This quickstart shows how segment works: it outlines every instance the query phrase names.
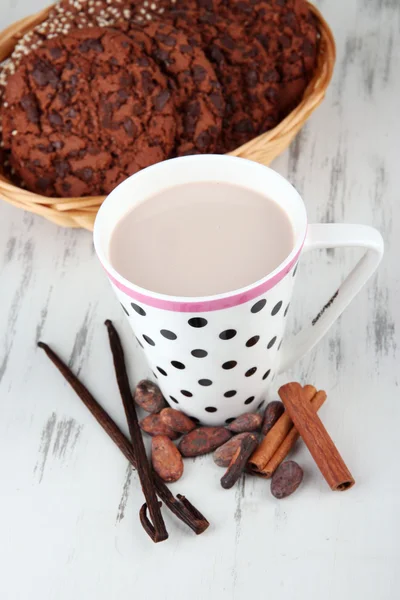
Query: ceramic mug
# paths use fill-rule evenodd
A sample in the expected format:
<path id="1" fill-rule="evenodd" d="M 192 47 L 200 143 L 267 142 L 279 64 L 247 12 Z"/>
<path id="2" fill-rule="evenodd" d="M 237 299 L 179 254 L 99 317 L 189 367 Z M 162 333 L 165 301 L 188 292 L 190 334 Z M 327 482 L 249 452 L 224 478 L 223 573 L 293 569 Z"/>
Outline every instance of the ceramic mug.
<path id="1" fill-rule="evenodd" d="M 299 194 L 290 183 L 272 169 L 244 159 L 221 155 L 196 155 L 168 160 L 145 169 L 130 177 L 111 192 L 101 207 L 95 223 L 94 240 L 96 251 L 140 345 L 167 401 L 174 407 L 208 425 L 225 424 L 242 413 L 259 409 L 269 386 L 276 374 L 286 369 L 319 341 L 376 269 L 383 255 L 383 241 L 379 232 L 368 226 L 344 224 L 308 224 L 305 206 Z M 214 180 L 249 188 L 270 198 L 280 205 L 290 219 L 295 235 L 294 247 L 279 267 L 247 287 L 208 297 L 174 297 L 148 291 L 123 278 L 110 264 L 109 255 L 110 238 L 119 220 L 128 212 L 151 196 L 174 185 Z M 314 248 L 365 247 L 364 255 L 314 321 L 294 337 L 286 339 L 285 328 L 300 255 Z M 146 247 L 142 259 L 146 261 Z"/>

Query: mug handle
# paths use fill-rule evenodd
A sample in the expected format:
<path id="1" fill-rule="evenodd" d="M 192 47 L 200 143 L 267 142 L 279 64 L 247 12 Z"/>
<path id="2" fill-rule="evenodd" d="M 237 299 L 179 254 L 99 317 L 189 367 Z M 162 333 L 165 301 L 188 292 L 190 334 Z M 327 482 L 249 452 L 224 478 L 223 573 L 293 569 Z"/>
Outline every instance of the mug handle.
<path id="1" fill-rule="evenodd" d="M 308 229 L 303 251 L 307 252 L 314 249 L 345 247 L 361 247 L 366 249 L 365 253 L 332 297 L 313 320 L 311 324 L 302 330 L 284 345 L 279 372 L 283 372 L 313 347 L 325 334 L 364 285 L 380 263 L 384 250 L 384 243 L 381 234 L 374 228 L 363 225 L 339 224 L 310 224 Z"/>

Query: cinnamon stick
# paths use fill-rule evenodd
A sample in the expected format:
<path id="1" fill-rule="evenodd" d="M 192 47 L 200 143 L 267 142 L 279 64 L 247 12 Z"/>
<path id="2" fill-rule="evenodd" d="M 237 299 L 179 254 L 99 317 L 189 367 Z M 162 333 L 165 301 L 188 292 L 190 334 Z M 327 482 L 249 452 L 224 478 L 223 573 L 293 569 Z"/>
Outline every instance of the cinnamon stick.
<path id="1" fill-rule="evenodd" d="M 300 436 L 295 426 L 293 426 L 279 447 L 262 471 L 262 475 L 267 478 L 270 478 L 278 467 L 288 455 L 291 450 Z M 314 396 L 311 401 L 311 407 L 316 413 L 325 401 L 327 396 L 325 390 L 319 390 Z"/>
<path id="2" fill-rule="evenodd" d="M 141 522 L 149 536 L 155 543 L 166 540 L 168 535 L 156 494 L 152 471 L 146 452 L 131 391 L 130 385 L 127 373 L 123 348 L 118 334 L 111 320 L 106 320 L 105 324 L 107 328 L 117 382 L 124 408 L 137 464 L 137 469 L 144 496 L 146 500 L 146 504 L 141 512 Z M 146 506 L 151 516 L 152 526 L 147 517 Z M 147 528 L 144 524 L 147 520 Z"/>
<path id="3" fill-rule="evenodd" d="M 43 342 L 39 342 L 38 346 L 44 350 L 48 358 L 56 367 L 64 378 L 73 389 L 82 402 L 125 457 L 132 465 L 136 470 L 137 466 L 135 454 L 131 443 L 104 409 L 95 399 L 89 391 L 49 346 Z M 173 514 L 189 527 L 198 535 L 202 533 L 209 527 L 209 523 L 205 517 L 183 496 L 179 494 L 176 499 L 169 489 L 156 473 L 152 473 L 158 496 L 170 510 Z"/>
<path id="4" fill-rule="evenodd" d="M 248 468 L 253 472 L 257 474 L 263 475 L 263 470 L 269 461 L 278 449 L 286 437 L 293 426 L 293 422 L 287 412 L 285 412 L 270 430 L 248 461 Z M 309 402 L 316 393 L 316 388 L 310 385 L 306 385 L 304 390 L 304 394 L 307 402 Z"/>
<path id="5" fill-rule="evenodd" d="M 303 439 L 326 481 L 333 491 L 344 491 L 351 488 L 355 482 L 337 449 L 317 414 L 312 408 L 309 402 L 305 398 L 300 384 L 294 382 L 282 386 L 278 392 L 287 412 L 290 416 L 296 428 Z"/>
<path id="6" fill-rule="evenodd" d="M 317 390 L 315 386 L 308 384 L 307 384 L 303 386 L 303 393 L 305 394 L 305 398 L 309 400 L 311 402 L 317 393 Z"/>

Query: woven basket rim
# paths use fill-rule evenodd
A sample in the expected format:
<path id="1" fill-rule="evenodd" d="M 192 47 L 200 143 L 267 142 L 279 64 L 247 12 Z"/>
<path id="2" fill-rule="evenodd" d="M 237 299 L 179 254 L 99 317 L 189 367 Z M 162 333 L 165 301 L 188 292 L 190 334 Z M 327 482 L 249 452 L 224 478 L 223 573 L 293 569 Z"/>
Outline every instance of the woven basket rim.
<path id="1" fill-rule="evenodd" d="M 320 35 L 319 49 L 316 72 L 308 84 L 301 101 L 276 127 L 258 136 L 228 154 L 268 164 L 287 147 L 311 114 L 322 101 L 332 76 L 336 57 L 336 50 L 332 31 L 319 10 L 313 4 L 306 2 L 317 21 Z M 95 216 L 101 204 L 106 196 L 62 197 L 46 197 L 15 185 L 2 174 L 0 174 L 0 195 L 2 199 L 17 207 L 40 215 L 58 224 L 70 227 L 82 227 L 92 230 Z M 36 13 L 16 21 L 0 33 L 0 62 L 6 60 L 11 54 L 18 40 L 26 33 L 45 19 L 53 7 L 52 4 Z"/>

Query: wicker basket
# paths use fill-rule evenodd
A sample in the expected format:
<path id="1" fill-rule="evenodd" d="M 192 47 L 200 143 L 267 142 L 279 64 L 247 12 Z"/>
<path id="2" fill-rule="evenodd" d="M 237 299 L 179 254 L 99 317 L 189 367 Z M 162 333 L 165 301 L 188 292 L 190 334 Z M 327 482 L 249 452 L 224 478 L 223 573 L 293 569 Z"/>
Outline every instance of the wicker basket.
<path id="1" fill-rule="evenodd" d="M 322 101 L 331 78 L 335 61 L 335 44 L 331 30 L 319 11 L 310 3 L 310 8 L 318 22 L 320 34 L 320 47 L 316 72 L 306 89 L 302 100 L 296 108 L 274 128 L 248 142 L 229 154 L 242 157 L 267 165 L 276 157 L 286 149 L 313 111 Z M 76 198 L 48 198 L 17 187 L 0 174 L 0 197 L 15 206 L 42 216 L 61 226 L 67 227 L 84 228 L 92 231 L 97 212 L 105 197 L 99 196 Z M 13 24 L 0 34 L 0 62 L 4 60 L 11 54 L 18 39 L 34 27 L 45 20 L 52 7 L 49 7 L 36 14 L 25 18 Z"/>

